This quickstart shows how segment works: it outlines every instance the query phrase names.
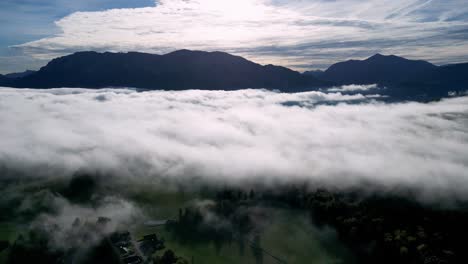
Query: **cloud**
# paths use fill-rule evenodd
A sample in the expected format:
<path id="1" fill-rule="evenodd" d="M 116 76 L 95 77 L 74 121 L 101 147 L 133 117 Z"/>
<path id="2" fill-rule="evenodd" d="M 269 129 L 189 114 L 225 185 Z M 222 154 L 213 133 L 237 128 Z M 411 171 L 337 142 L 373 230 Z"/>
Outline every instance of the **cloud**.
<path id="1" fill-rule="evenodd" d="M 106 236 L 117 230 L 124 229 L 128 229 L 131 224 L 136 222 L 137 219 L 143 215 L 138 208 L 131 203 L 127 201 L 111 197 L 106 197 L 105 201 L 101 201 L 101 205 L 93 207 L 85 207 L 70 203 L 66 199 L 49 194 L 53 198 L 49 198 L 50 202 L 57 204 L 58 208 L 56 213 L 41 213 L 31 224 L 31 228 L 46 231 L 49 236 L 49 248 L 54 249 L 68 250 L 75 248 L 86 248 L 96 246 Z M 99 219 L 105 220 L 99 225 Z"/>
<path id="2" fill-rule="evenodd" d="M 93 256 L 92 251 L 101 244 L 104 239 L 114 232 L 120 230 L 131 230 L 136 224 L 140 224 L 146 217 L 135 203 L 112 196 L 106 196 L 90 204 L 80 204 L 74 203 L 53 191 L 53 187 L 49 185 L 38 188 L 29 189 L 27 186 L 35 185 L 37 187 L 42 184 L 38 182 L 17 182 L 7 187 L 0 206 L 9 206 L 4 208 L 10 221 L 14 219 L 18 222 L 29 223 L 21 228 L 22 232 L 14 244 L 18 247 L 25 247 L 30 250 L 33 248 L 39 250 L 44 254 L 51 253 L 59 255 L 63 254 L 74 263 L 88 263 L 87 259 Z M 7 213 L 14 210 L 12 214 Z"/>
<path id="3" fill-rule="evenodd" d="M 209 50 L 222 50 L 245 56 L 264 64 L 271 63 L 294 67 L 298 69 L 297 65 L 309 65 L 321 68 L 342 59 L 367 57 L 377 52 L 392 53 L 413 58 L 429 59 L 437 63 L 457 62 L 468 59 L 468 42 L 466 37 L 468 8 L 457 0 L 441 1 L 404 0 L 392 1 L 319 1 L 294 1 L 250 0 L 227 1 L 213 0 L 160 0 L 155 7 L 111 9 L 97 12 L 76 12 L 56 22 L 62 33 L 13 47 L 37 58 L 44 59 L 67 54 L 74 51 L 88 50 L 107 51 L 141 51 L 161 53 L 183 48 Z M 288 52 L 292 48 L 295 54 Z"/>
<path id="4" fill-rule="evenodd" d="M 313 92 L 286 94 L 260 90 L 222 91 L 157 91 L 141 92 L 125 89 L 88 90 L 84 89 L 63 89 L 37 90 L 4 88 L 0 90 L 0 162 L 4 178 L 8 171 L 38 177 L 57 177 L 85 169 L 111 176 L 137 179 L 167 177 L 178 180 L 194 176 L 217 182 L 241 182 L 245 180 L 272 181 L 287 181 L 304 180 L 342 188 L 376 185 L 386 188 L 404 187 L 417 190 L 436 199 L 439 194 L 466 198 L 468 159 L 468 97 L 453 98 L 427 104 L 413 103 L 385 104 L 361 95 Z"/>
<path id="5" fill-rule="evenodd" d="M 370 84 L 372 85 L 346 85 L 338 87 L 333 87 L 327 90 L 330 92 L 347 92 L 362 91 L 366 91 L 378 88 L 379 87 L 375 84 Z"/>
<path id="6" fill-rule="evenodd" d="M 58 0 L 2 0 L 0 3 L 0 35 L 8 37 L 0 38 L 0 73 L 20 72 L 26 69 L 37 69 L 46 64 L 50 57 L 49 55 L 44 61 L 24 54 L 19 54 L 18 50 L 7 48 L 10 46 L 49 37 L 61 33 L 60 28 L 54 26 L 54 22 L 75 12 L 82 11 L 99 11 L 117 8 L 132 8 L 148 6 L 154 6 L 155 0 L 84 0 L 80 1 Z"/>

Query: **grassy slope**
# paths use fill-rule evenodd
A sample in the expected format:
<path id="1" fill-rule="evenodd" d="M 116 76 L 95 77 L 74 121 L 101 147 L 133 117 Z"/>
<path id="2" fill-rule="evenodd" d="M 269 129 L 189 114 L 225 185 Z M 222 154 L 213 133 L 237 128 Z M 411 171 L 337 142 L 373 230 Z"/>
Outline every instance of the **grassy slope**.
<path id="1" fill-rule="evenodd" d="M 282 209 L 274 209 L 271 219 L 261 232 L 261 246 L 270 253 L 290 263 L 335 263 L 333 255 L 340 255 L 336 251 L 330 250 L 322 244 L 317 230 L 313 230 L 305 215 Z M 190 260 L 193 256 L 196 263 L 208 264 L 213 263 L 255 263 L 252 248 L 246 243 L 243 256 L 240 253 L 240 249 L 237 241 L 223 245 L 218 254 L 213 243 L 194 244 L 189 245 L 180 243 L 175 239 L 163 227 L 151 228 L 141 226 L 132 231 L 137 238 L 146 234 L 155 233 L 165 238 L 167 248 L 173 250 L 178 255 Z M 135 201 L 150 219 L 173 219 L 177 218 L 179 208 L 185 208 L 189 202 L 202 196 L 197 193 L 180 191 L 155 189 L 150 186 L 138 186 L 133 190 L 129 191 L 130 200 Z M 15 225 L 0 222 L 0 239 L 7 239 L 12 242 L 16 234 Z M 263 258 L 265 264 L 278 262 L 265 254 Z M 4 263 L 8 249 L 0 254 L 0 264 Z"/>
<path id="2" fill-rule="evenodd" d="M 284 260 L 288 263 L 340 263 L 338 256 L 343 254 L 342 249 L 338 248 L 328 248 L 321 242 L 319 231 L 312 229 L 304 214 L 294 213 L 284 210 L 278 210 L 274 215 L 271 222 L 266 226 L 261 235 L 261 246 L 271 254 Z M 155 233 L 164 238 L 166 242 L 166 248 L 171 249 L 178 255 L 190 260 L 192 256 L 195 258 L 195 263 L 202 263 L 206 264 L 215 263 L 255 263 L 255 259 L 253 255 L 252 248 L 246 244 L 244 255 L 240 255 L 240 251 L 238 243 L 234 241 L 230 244 L 225 244 L 217 255 L 214 243 L 194 244 L 187 245 L 180 243 L 167 232 L 164 227 L 149 228 L 145 227 L 140 227 L 135 230 L 136 237 L 141 237 L 146 234 Z M 280 263 L 264 253 L 263 263 Z"/>

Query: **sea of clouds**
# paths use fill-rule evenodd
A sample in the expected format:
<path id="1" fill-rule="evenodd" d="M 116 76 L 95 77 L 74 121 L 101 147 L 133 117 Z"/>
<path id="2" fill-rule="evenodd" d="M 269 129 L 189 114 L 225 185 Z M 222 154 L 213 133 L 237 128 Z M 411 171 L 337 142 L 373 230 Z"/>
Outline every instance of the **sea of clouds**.
<path id="1" fill-rule="evenodd" d="M 468 199 L 468 97 L 457 97 L 429 103 L 406 102 L 389 104 L 378 100 L 380 96 L 347 95 L 340 93 L 311 92 L 288 94 L 263 90 L 216 91 L 138 91 L 130 89 L 54 89 L 44 90 L 1 88 L 0 93 L 0 167 L 6 176 L 11 172 L 37 177 L 60 177 L 85 169 L 119 177 L 148 178 L 164 176 L 169 178 L 200 177 L 215 181 L 234 182 L 256 179 L 260 181 L 310 181 L 337 187 L 378 186 L 389 188 L 403 187 L 416 189 L 428 196 L 448 195 Z M 373 87 L 361 87 L 365 90 Z"/>

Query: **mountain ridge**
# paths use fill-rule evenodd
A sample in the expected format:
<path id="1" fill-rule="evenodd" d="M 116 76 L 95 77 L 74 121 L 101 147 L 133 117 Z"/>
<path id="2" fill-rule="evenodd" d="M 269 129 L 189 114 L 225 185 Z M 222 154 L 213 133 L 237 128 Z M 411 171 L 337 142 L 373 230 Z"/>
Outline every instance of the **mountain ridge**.
<path id="1" fill-rule="evenodd" d="M 118 87 L 130 87 L 154 90 L 185 90 L 190 89 L 213 90 L 234 90 L 250 88 L 259 88 L 292 92 L 311 91 L 338 85 L 357 84 L 357 85 L 374 84 L 385 88 L 378 93 L 403 98 L 421 96 L 432 98 L 442 97 L 453 91 L 468 91 L 468 63 L 437 66 L 423 60 L 412 60 L 393 55 L 383 55 L 378 53 L 363 60 L 349 60 L 336 63 L 324 71 L 312 71 L 301 73 L 285 67 L 270 64 L 261 65 L 241 57 L 218 51 L 211 52 L 186 50 L 178 50 L 165 54 L 152 54 L 137 52 L 118 53 L 106 52 L 84 51 L 53 59 L 37 72 L 27 72 L 23 77 L 11 78 L 0 75 L 0 85 L 21 88 L 48 88 L 71 87 L 93 88 Z"/>
<path id="2" fill-rule="evenodd" d="M 438 67 L 426 61 L 420 60 L 411 60 L 393 55 L 382 55 L 378 53 L 364 60 L 351 60 L 335 63 L 328 68 L 320 78 L 344 84 L 372 84 L 376 83 L 381 84 L 385 84 L 397 82 L 403 82 L 411 79 L 415 75 L 419 75 Z"/>
<path id="3" fill-rule="evenodd" d="M 446 96 L 450 92 L 460 92 L 468 90 L 468 63 L 437 66 L 426 61 L 422 60 L 412 60 L 393 55 L 383 55 L 378 53 L 364 60 L 350 60 L 336 63 L 332 65 L 322 74 L 318 78 L 336 83 L 342 85 L 354 84 L 358 85 L 375 84 L 386 87 L 384 93 L 397 97 L 422 96 L 433 98 Z"/>
<path id="4" fill-rule="evenodd" d="M 36 71 L 31 70 L 27 70 L 22 72 L 18 72 L 6 74 L 3 76 L 7 78 L 11 78 L 13 79 L 25 77 L 36 72 Z"/>
<path id="5" fill-rule="evenodd" d="M 5 75 L 0 74 L 0 86 L 9 86 L 11 80 L 9 78 L 5 77 Z"/>
<path id="6" fill-rule="evenodd" d="M 194 89 L 217 90 L 232 90 L 250 88 L 276 89 L 287 92 L 310 90 L 318 87 L 331 86 L 330 82 L 319 80 L 311 76 L 305 76 L 300 73 L 284 67 L 272 65 L 260 65 L 239 56 L 235 56 L 224 52 L 214 52 L 180 50 L 162 55 L 136 52 L 120 53 L 85 51 L 53 59 L 38 71 L 22 78 L 15 80 L 12 85 L 16 87 L 41 88 L 72 87 L 94 88 L 115 87 L 131 87 L 147 89 L 176 90 Z"/>

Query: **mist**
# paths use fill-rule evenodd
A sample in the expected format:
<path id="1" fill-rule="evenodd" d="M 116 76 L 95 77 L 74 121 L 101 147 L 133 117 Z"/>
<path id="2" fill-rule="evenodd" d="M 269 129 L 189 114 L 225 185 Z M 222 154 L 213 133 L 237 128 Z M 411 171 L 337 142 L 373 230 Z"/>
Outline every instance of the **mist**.
<path id="1" fill-rule="evenodd" d="M 245 181 L 272 182 L 309 182 L 337 188 L 348 188 L 376 186 L 383 189 L 408 188 L 433 199 L 443 196 L 466 200 L 468 181 L 468 97 L 457 97 L 429 103 L 406 102 L 402 103 L 384 103 L 378 94 L 372 95 L 314 92 L 289 94 L 263 90 L 217 91 L 137 91 L 133 89 L 113 89 L 93 90 L 72 88 L 43 90 L 1 88 L 0 93 L 0 177 L 19 177 L 54 178 L 69 177 L 79 171 L 86 170 L 111 177 L 137 180 L 161 178 L 180 180 L 190 177 L 198 177 L 208 181 L 242 185 Z M 334 91 L 374 90 L 375 86 L 348 86 L 335 88 Z"/>

